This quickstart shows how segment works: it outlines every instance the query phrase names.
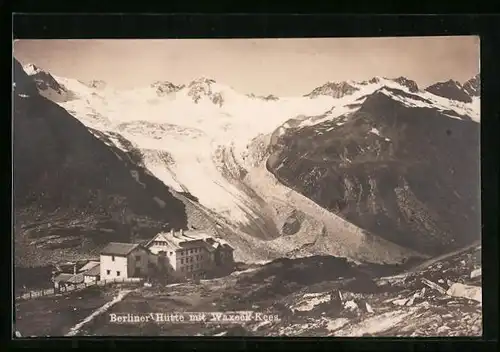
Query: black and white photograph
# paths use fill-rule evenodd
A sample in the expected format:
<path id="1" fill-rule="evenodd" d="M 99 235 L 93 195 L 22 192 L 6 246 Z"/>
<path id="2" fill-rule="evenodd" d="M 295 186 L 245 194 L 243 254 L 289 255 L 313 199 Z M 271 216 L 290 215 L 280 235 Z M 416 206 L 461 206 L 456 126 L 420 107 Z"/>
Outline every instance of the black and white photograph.
<path id="1" fill-rule="evenodd" d="M 13 170 L 13 252 L 14 316 L 13 329 L 16 337 L 109 336 L 423 337 L 481 336 L 483 332 L 482 310 L 480 164 L 480 41 L 478 36 L 427 36 L 417 37 L 186 39 L 20 39 L 13 42 L 12 82 Z"/>

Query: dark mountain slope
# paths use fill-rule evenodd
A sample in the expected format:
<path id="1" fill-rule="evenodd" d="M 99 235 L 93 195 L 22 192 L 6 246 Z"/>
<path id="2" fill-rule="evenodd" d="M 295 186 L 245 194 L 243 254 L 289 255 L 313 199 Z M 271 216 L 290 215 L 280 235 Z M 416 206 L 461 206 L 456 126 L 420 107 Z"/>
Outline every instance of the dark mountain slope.
<path id="1" fill-rule="evenodd" d="M 305 195 L 327 209 L 333 211 L 352 223 L 389 240 L 427 254 L 437 254 L 472 241 L 480 237 L 479 194 L 479 124 L 465 117 L 461 120 L 449 117 L 429 108 L 409 108 L 378 91 L 365 100 L 357 112 L 321 124 L 300 129 L 290 129 L 283 135 L 273 135 L 267 167 L 282 183 Z M 392 94 L 400 94 L 393 89 Z"/>
<path id="2" fill-rule="evenodd" d="M 74 94 L 70 91 L 63 85 L 57 82 L 56 80 L 49 72 L 45 71 L 33 64 L 28 64 L 25 69 L 29 72 L 29 76 L 34 82 L 37 88 L 40 95 L 49 99 L 55 102 L 62 102 L 71 100 L 74 98 Z"/>
<path id="3" fill-rule="evenodd" d="M 468 95 L 476 97 L 479 97 L 481 92 L 480 81 L 480 74 L 478 74 L 466 82 L 464 83 L 463 88 Z"/>
<path id="4" fill-rule="evenodd" d="M 14 105 L 14 204 L 15 213 L 16 264 L 33 265 L 48 260 L 47 256 L 61 256 L 72 251 L 80 254 L 94 249 L 110 241 L 129 241 L 132 232 L 138 236 L 147 235 L 165 226 L 186 227 L 187 222 L 184 204 L 173 196 L 165 186 L 138 165 L 136 156 L 108 146 L 88 131 L 86 127 L 56 104 L 37 94 L 34 84 L 16 60 L 14 75 L 15 84 Z"/>
<path id="5" fill-rule="evenodd" d="M 430 86 L 425 90 L 431 93 L 445 98 L 467 103 L 472 102 L 472 98 L 460 83 L 452 80 L 449 80 L 445 82 L 439 82 Z"/>

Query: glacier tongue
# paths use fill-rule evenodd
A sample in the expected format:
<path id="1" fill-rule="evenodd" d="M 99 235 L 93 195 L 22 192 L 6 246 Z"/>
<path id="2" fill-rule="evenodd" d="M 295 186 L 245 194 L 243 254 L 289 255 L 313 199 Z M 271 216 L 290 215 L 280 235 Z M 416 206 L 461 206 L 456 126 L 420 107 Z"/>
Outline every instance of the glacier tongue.
<path id="1" fill-rule="evenodd" d="M 159 100 L 153 87 L 149 87 L 120 92 L 109 89 L 93 90 L 80 82 L 57 77 L 75 92 L 79 98 L 59 104 L 87 126 L 107 133 L 118 134 L 133 144 L 133 148 L 141 150 L 145 167 L 154 175 L 168 186 L 179 192 L 184 192 L 196 197 L 201 204 L 236 223 L 245 224 L 257 216 L 252 207 L 253 200 L 238 183 L 244 175 L 242 155 L 250 141 L 259 134 L 270 133 L 291 116 L 302 114 L 319 114 L 331 108 L 334 99 L 325 97 L 313 100 L 305 98 L 287 98 L 275 101 L 254 100 L 239 94 L 223 86 L 216 86 L 226 99 L 222 108 L 206 100 L 200 101 L 197 105 L 182 91 L 173 93 L 175 98 Z"/>

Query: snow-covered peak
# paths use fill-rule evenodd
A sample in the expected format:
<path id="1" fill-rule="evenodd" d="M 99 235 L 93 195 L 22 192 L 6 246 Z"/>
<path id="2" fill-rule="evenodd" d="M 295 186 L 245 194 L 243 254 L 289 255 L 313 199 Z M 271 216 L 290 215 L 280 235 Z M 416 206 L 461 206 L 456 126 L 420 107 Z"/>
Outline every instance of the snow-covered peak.
<path id="1" fill-rule="evenodd" d="M 32 95 L 37 95 L 38 93 L 37 88 L 33 80 L 27 73 L 25 69 L 15 57 L 13 60 L 13 90 L 15 95 L 19 96 L 24 97 Z"/>
<path id="2" fill-rule="evenodd" d="M 337 118 L 343 118 L 360 109 L 365 101 L 371 97 L 375 97 L 379 94 L 383 95 L 409 108 L 425 108 L 434 109 L 452 118 L 468 120 L 468 118 L 478 122 L 480 119 L 479 104 L 454 100 L 437 95 L 427 91 L 421 91 L 415 82 L 404 77 L 391 78 L 379 77 L 375 77 L 369 80 L 360 82 L 352 81 L 348 81 L 339 83 L 331 82 L 321 87 L 325 91 L 331 88 L 347 87 L 352 93 L 333 99 L 333 107 L 324 113 L 319 115 L 299 116 L 294 117 L 282 125 L 281 131 L 284 132 L 288 128 L 300 129 L 304 127 L 318 125 L 328 121 L 334 121 L 344 123 Z M 454 81 L 451 81 L 454 87 L 458 87 Z"/>
<path id="3" fill-rule="evenodd" d="M 202 100 L 207 100 L 212 102 L 212 103 L 221 107 L 229 96 L 237 94 L 231 88 L 224 85 L 219 84 L 213 79 L 206 77 L 200 77 L 190 82 L 186 88 L 186 94 L 197 104 Z"/>
<path id="4" fill-rule="evenodd" d="M 344 81 L 345 82 L 328 82 L 321 86 L 316 88 L 305 96 L 313 98 L 322 95 L 330 96 L 334 98 L 341 98 L 347 95 L 350 95 L 360 89 L 349 83 Z"/>
<path id="5" fill-rule="evenodd" d="M 407 78 L 403 76 L 400 76 L 391 80 L 407 88 L 410 92 L 415 93 L 419 91 L 419 88 L 416 82 Z"/>
<path id="6" fill-rule="evenodd" d="M 357 82 L 351 81 L 354 83 L 356 83 L 364 86 L 366 85 L 377 84 L 381 82 L 382 80 L 386 80 L 386 78 L 380 76 L 376 76 L 368 80 Z"/>
<path id="7" fill-rule="evenodd" d="M 479 97 L 480 95 L 480 74 L 477 74 L 477 75 L 470 79 L 466 82 L 464 83 L 463 88 L 471 97 Z"/>
<path id="8" fill-rule="evenodd" d="M 395 78 L 389 78 L 376 76 L 368 80 L 362 81 L 351 81 L 353 80 L 338 82 L 328 82 L 322 86 L 315 88 L 310 94 L 304 95 L 313 98 L 322 95 L 330 96 L 334 98 L 339 99 L 349 95 L 353 95 L 356 92 L 369 90 L 373 91 L 383 86 L 389 86 L 406 90 L 412 93 L 415 93 L 419 91 L 418 84 L 414 81 L 402 76 Z"/>
<path id="9" fill-rule="evenodd" d="M 152 84 L 151 83 L 151 87 L 155 89 L 158 96 L 164 96 L 174 92 L 176 92 L 183 88 L 183 86 L 178 86 L 168 81 L 157 81 Z"/>
<path id="10" fill-rule="evenodd" d="M 67 95 L 68 91 L 64 85 L 62 84 L 53 76 L 47 71 L 44 70 L 34 64 L 31 63 L 24 66 L 23 69 L 26 73 L 26 74 L 32 78 L 41 94 L 48 96 L 55 95 L 59 97 L 57 98 L 68 99 Z"/>
<path id="11" fill-rule="evenodd" d="M 26 73 L 26 74 L 30 75 L 30 76 L 38 73 L 42 71 L 41 69 L 34 64 L 30 63 L 25 65 L 24 64 L 23 68 Z"/>
<path id="12" fill-rule="evenodd" d="M 199 86 L 209 86 L 217 82 L 215 81 L 217 80 L 208 77 L 206 76 L 202 76 L 200 77 L 195 79 L 189 83 L 188 87 Z"/>

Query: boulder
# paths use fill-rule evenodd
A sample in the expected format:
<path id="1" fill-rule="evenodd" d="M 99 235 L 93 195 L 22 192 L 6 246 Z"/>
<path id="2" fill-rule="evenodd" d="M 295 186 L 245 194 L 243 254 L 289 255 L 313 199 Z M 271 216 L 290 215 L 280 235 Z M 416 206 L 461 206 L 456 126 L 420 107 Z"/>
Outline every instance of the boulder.
<path id="1" fill-rule="evenodd" d="M 453 283 L 446 293 L 447 295 L 455 297 L 460 297 L 482 302 L 482 288 L 478 286 L 467 285 L 460 283 Z"/>
<path id="2" fill-rule="evenodd" d="M 396 305 L 403 306 L 408 302 L 408 298 L 401 298 L 403 299 L 398 299 L 393 301 L 392 303 Z"/>
<path id="3" fill-rule="evenodd" d="M 351 311 L 355 311 L 358 310 L 359 307 L 358 307 L 357 303 L 351 300 L 350 301 L 346 301 L 344 305 L 344 308 Z"/>
<path id="4" fill-rule="evenodd" d="M 407 301 L 405 305 L 408 306 L 412 306 L 414 304 L 415 298 L 414 296 L 409 299 Z"/>
<path id="5" fill-rule="evenodd" d="M 478 269 L 474 270 L 473 270 L 470 275 L 470 278 L 473 279 L 477 277 L 481 277 L 482 275 L 481 268 Z"/>
<path id="6" fill-rule="evenodd" d="M 281 231 L 284 236 L 288 236 L 293 235 L 299 231 L 301 226 L 301 223 L 299 218 L 298 217 L 296 212 L 294 211 L 287 217 L 282 227 Z"/>

